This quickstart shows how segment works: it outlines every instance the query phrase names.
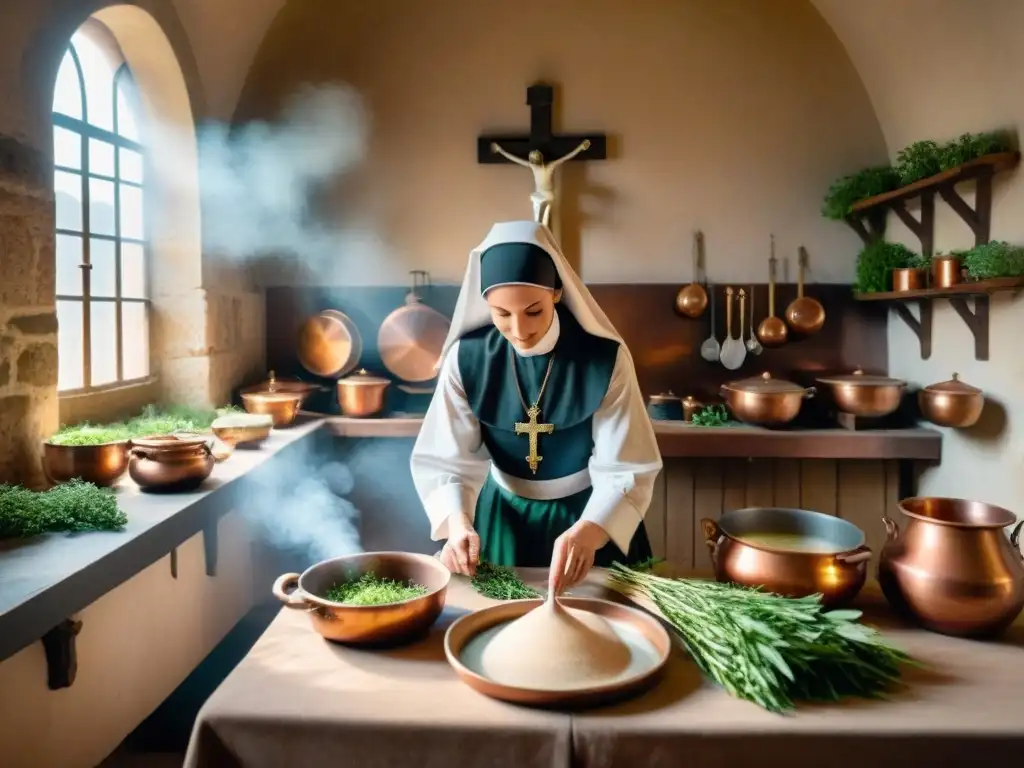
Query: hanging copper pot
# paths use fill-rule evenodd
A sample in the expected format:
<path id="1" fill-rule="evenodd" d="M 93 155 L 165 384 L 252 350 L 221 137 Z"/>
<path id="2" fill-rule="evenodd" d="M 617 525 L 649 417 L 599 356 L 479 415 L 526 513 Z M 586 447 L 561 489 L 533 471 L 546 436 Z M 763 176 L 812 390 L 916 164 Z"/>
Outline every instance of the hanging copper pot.
<path id="1" fill-rule="evenodd" d="M 918 394 L 918 402 L 921 412 L 925 419 L 936 425 L 955 428 L 964 428 L 972 426 L 978 421 L 983 411 L 985 399 L 982 390 L 960 381 L 957 373 L 953 373 L 951 380 L 924 387 Z"/>
<path id="2" fill-rule="evenodd" d="M 804 278 L 808 259 L 806 249 L 802 245 L 799 249 L 798 289 L 797 298 L 790 304 L 785 313 L 786 321 L 791 329 L 802 336 L 807 336 L 818 332 L 824 324 L 825 318 L 825 311 L 821 304 L 815 299 L 804 295 Z"/>
<path id="3" fill-rule="evenodd" d="M 315 375 L 327 378 L 337 378 L 345 375 L 357 366 L 363 350 L 362 339 L 353 321 L 345 314 L 336 310 L 325 310 L 307 319 L 300 328 L 297 353 L 299 361 L 306 370 Z"/>
<path id="4" fill-rule="evenodd" d="M 708 303 L 708 298 L 706 290 L 698 281 L 699 275 L 700 255 L 703 250 L 703 235 L 699 230 L 694 233 L 693 254 L 693 279 L 691 283 L 678 291 L 675 300 L 676 311 L 684 317 L 695 319 L 702 315 Z"/>
<path id="5" fill-rule="evenodd" d="M 446 316 L 423 303 L 417 293 L 417 288 L 429 285 L 429 276 L 422 270 L 412 271 L 413 283 L 403 306 L 393 311 L 383 322 L 378 333 L 378 349 L 384 365 L 397 379 L 408 382 L 425 382 L 436 377 L 438 364 L 450 327 L 450 321 Z"/>

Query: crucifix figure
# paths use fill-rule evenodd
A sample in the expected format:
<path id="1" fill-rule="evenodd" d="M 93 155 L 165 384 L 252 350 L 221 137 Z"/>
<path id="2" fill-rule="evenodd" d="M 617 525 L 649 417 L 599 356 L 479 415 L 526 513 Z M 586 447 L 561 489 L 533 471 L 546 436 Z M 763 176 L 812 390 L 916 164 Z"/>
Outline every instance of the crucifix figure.
<path id="1" fill-rule="evenodd" d="M 529 446 L 529 454 L 525 458 L 532 473 L 536 474 L 540 462 L 543 458 L 538 452 L 538 438 L 540 434 L 551 434 L 554 430 L 554 424 L 538 423 L 540 412 L 539 406 L 534 405 L 529 408 L 527 413 L 529 422 L 515 422 L 514 429 L 517 435 L 528 434 Z"/>
<path id="2" fill-rule="evenodd" d="M 531 128 L 529 135 L 486 135 L 478 137 L 478 163 L 513 163 L 529 168 L 533 172 L 534 188 L 531 198 L 534 220 L 557 230 L 557 211 L 552 213 L 556 201 L 555 170 L 566 161 L 602 160 L 606 158 L 606 136 L 600 133 L 586 134 L 553 134 L 553 88 L 549 85 L 538 83 L 527 88 L 527 102 L 531 110 Z"/>

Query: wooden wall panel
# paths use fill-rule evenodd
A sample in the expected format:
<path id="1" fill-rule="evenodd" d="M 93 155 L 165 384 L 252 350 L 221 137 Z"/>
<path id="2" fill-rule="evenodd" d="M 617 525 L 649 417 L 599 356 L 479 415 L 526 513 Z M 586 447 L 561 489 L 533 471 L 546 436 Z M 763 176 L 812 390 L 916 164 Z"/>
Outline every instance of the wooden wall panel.
<path id="1" fill-rule="evenodd" d="M 779 506 L 801 508 L 840 516 L 863 529 L 868 544 L 877 555 L 885 539 L 884 527 L 881 521 L 883 510 L 894 516 L 899 496 L 899 464 L 895 461 L 859 460 L 855 461 L 766 459 L 666 459 L 663 473 L 664 493 L 656 492 L 647 529 L 656 553 L 680 568 L 710 569 L 710 561 L 700 524 L 702 517 L 718 519 L 723 512 L 748 506 Z"/>
<path id="2" fill-rule="evenodd" d="M 667 472 L 661 471 L 655 481 L 650 507 L 645 516 L 645 525 L 654 557 L 659 559 L 666 558 L 666 486 Z"/>

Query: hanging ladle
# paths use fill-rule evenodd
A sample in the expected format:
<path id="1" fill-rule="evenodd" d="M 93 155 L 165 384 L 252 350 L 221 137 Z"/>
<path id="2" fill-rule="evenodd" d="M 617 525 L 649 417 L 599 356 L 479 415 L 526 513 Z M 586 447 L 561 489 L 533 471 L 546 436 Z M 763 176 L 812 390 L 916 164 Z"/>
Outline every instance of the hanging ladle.
<path id="1" fill-rule="evenodd" d="M 703 249 L 703 234 L 698 230 L 694 234 L 692 258 L 693 262 L 693 279 L 691 283 L 678 291 L 675 300 L 675 308 L 678 313 L 694 320 L 702 315 L 708 303 L 707 293 L 702 285 L 698 282 L 699 274 L 700 255 Z"/>
<path id="2" fill-rule="evenodd" d="M 769 286 L 768 290 L 769 312 L 767 317 L 760 323 L 757 333 L 758 338 L 763 345 L 768 348 L 781 346 L 787 341 L 788 331 L 786 324 L 779 318 L 775 316 L 775 285 L 777 260 L 775 254 L 774 236 L 771 235 L 771 247 L 769 263 Z"/>
<path id="3" fill-rule="evenodd" d="M 797 298 L 791 302 L 785 313 L 786 320 L 790 328 L 796 333 L 802 336 L 809 336 L 819 331 L 825 320 L 825 312 L 823 306 L 816 299 L 804 296 L 804 284 L 805 270 L 807 263 L 807 253 L 804 247 L 800 245 L 799 253 L 798 288 Z"/>
<path id="4" fill-rule="evenodd" d="M 746 356 L 746 349 L 742 340 L 743 330 L 743 322 L 742 315 L 744 303 L 743 290 L 740 290 L 740 304 L 741 310 L 740 332 L 737 338 L 731 337 L 732 327 L 732 308 L 734 291 L 732 287 L 726 287 L 726 294 L 727 335 L 721 350 L 721 361 L 724 367 L 730 370 L 735 370 L 741 367 Z"/>

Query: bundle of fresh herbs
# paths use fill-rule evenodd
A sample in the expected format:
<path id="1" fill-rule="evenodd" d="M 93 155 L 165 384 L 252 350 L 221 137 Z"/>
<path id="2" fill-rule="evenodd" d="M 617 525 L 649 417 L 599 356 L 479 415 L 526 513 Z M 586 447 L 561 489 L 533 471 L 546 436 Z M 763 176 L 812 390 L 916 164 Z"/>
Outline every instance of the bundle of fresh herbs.
<path id="1" fill-rule="evenodd" d="M 983 280 L 1004 277 L 1017 277 L 1024 276 L 1024 247 L 1012 245 L 1004 241 L 992 241 L 967 250 L 954 252 L 959 256 L 970 277 L 976 280 Z"/>
<path id="2" fill-rule="evenodd" d="M 908 185 L 937 174 L 942 170 L 940 163 L 940 147 L 933 141 L 926 140 L 913 143 L 898 151 L 896 168 L 902 185 Z"/>
<path id="3" fill-rule="evenodd" d="M 25 538 L 46 533 L 122 530 L 128 519 L 118 507 L 113 491 L 76 479 L 46 491 L 38 492 L 11 485 L 0 485 L 0 538 Z"/>
<path id="4" fill-rule="evenodd" d="M 125 422 L 118 422 L 102 425 L 82 424 L 71 427 L 63 427 L 50 438 L 49 442 L 54 445 L 77 446 L 96 445 L 150 435 L 169 434 L 175 432 L 199 432 L 208 429 L 218 416 L 233 412 L 242 412 L 238 407 L 230 406 L 215 410 L 196 409 L 184 406 L 159 407 L 150 404 L 137 416 Z"/>
<path id="5" fill-rule="evenodd" d="M 395 580 L 379 577 L 372 573 L 365 573 L 357 579 L 337 584 L 328 590 L 324 596 L 327 600 L 343 604 L 357 606 L 374 606 L 395 603 L 421 596 L 427 593 L 427 589 L 421 585 L 401 582 Z"/>
<path id="6" fill-rule="evenodd" d="M 496 600 L 508 600 L 527 599 L 540 597 L 540 593 L 523 582 L 513 568 L 494 564 L 481 560 L 476 569 L 476 573 L 471 582 L 475 590 L 486 597 Z"/>
<path id="7" fill-rule="evenodd" d="M 733 695 L 776 713 L 793 709 L 798 701 L 833 701 L 849 697 L 880 698 L 900 679 L 901 665 L 915 663 L 907 654 L 886 644 L 877 630 L 859 623 L 860 610 L 824 610 L 818 595 L 795 599 L 709 580 L 667 578 L 653 574 L 646 565 L 632 568 L 615 563 L 610 572 L 610 588 L 628 597 L 652 605 L 677 631 L 699 669 Z"/>
<path id="8" fill-rule="evenodd" d="M 943 145 L 938 151 L 940 170 L 947 170 L 984 156 L 1009 151 L 1012 145 L 1011 138 L 1006 132 L 996 131 L 978 134 L 964 133 L 959 137 Z"/>
<path id="9" fill-rule="evenodd" d="M 884 292 L 891 289 L 892 281 L 891 273 L 893 269 L 920 266 L 928 262 L 922 262 L 921 257 L 900 243 L 891 243 L 878 239 L 863 249 L 857 257 L 855 291 L 862 293 Z"/>
<path id="10" fill-rule="evenodd" d="M 900 186 L 900 176 L 896 169 L 890 166 L 879 166 L 865 169 L 843 177 L 834 182 L 826 193 L 821 213 L 826 219 L 843 220 L 851 213 L 852 206 L 860 201 L 895 189 Z"/>
<path id="11" fill-rule="evenodd" d="M 719 404 L 715 404 L 702 408 L 694 413 L 690 422 L 696 426 L 713 427 L 721 427 L 728 426 L 734 423 L 730 419 L 727 408 L 723 405 Z"/>

